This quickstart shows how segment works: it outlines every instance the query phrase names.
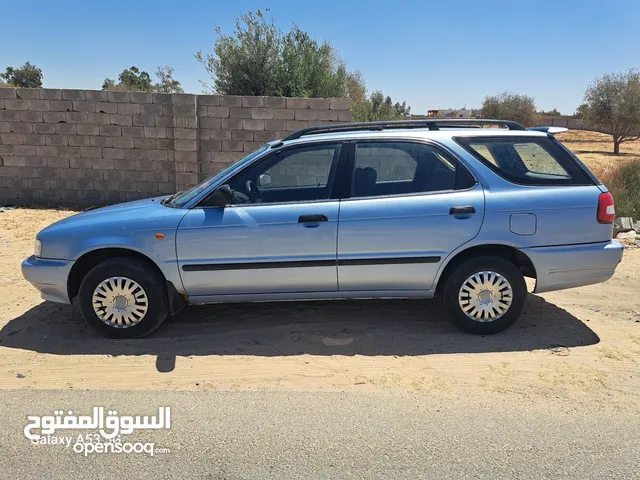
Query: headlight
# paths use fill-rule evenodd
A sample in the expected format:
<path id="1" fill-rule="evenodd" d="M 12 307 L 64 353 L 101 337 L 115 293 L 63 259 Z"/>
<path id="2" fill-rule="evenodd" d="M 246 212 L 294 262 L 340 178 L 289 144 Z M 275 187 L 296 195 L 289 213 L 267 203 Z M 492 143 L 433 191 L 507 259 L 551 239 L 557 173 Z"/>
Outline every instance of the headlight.
<path id="1" fill-rule="evenodd" d="M 36 257 L 40 257 L 42 252 L 42 244 L 41 240 L 36 238 L 34 248 L 34 256 Z"/>

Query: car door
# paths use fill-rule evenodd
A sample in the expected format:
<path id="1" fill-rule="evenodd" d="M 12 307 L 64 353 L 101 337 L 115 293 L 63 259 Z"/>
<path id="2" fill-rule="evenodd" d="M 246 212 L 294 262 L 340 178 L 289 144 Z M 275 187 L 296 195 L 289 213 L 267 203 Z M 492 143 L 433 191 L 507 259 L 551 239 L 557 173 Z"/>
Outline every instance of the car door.
<path id="1" fill-rule="evenodd" d="M 482 189 L 464 166 L 438 145 L 426 142 L 389 140 L 371 141 L 355 141 L 350 147 L 347 176 L 351 176 L 349 192 L 341 202 L 338 238 L 338 278 L 340 291 L 426 291 L 434 288 L 434 279 L 440 265 L 450 252 L 471 239 L 479 232 L 484 212 L 484 197 Z"/>
<path id="2" fill-rule="evenodd" d="M 278 149 L 244 169 L 226 182 L 232 189 L 233 204 L 222 207 L 197 206 L 189 211 L 179 225 L 177 236 L 177 256 L 184 287 L 193 302 L 211 301 L 221 296 L 253 296 L 307 292 L 328 292 L 337 290 L 336 247 L 339 201 L 332 198 L 335 174 L 342 150 L 341 144 L 333 142 Z"/>

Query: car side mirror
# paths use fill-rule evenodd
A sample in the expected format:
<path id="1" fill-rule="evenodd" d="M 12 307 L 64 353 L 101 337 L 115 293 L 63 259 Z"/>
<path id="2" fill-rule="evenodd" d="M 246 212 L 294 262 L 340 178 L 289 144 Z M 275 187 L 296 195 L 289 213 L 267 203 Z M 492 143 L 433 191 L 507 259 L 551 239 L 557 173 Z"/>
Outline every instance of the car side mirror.
<path id="1" fill-rule="evenodd" d="M 223 207 L 232 204 L 233 200 L 230 186 L 227 184 L 218 187 L 211 193 L 204 203 L 204 206 Z"/>
<path id="2" fill-rule="evenodd" d="M 268 173 L 264 173 L 259 176 L 259 181 L 258 179 L 259 186 L 265 186 L 271 184 L 272 178 L 271 180 L 271 175 Z"/>

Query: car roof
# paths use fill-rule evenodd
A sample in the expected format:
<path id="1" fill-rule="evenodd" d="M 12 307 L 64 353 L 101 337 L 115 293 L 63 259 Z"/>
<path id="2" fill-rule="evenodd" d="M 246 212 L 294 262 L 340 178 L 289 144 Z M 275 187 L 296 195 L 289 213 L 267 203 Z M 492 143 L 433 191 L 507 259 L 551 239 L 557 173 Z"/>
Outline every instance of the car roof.
<path id="1" fill-rule="evenodd" d="M 289 140 L 285 139 L 270 142 L 273 147 L 285 145 L 305 144 L 312 142 L 336 140 L 336 141 L 377 139 L 381 138 L 390 139 L 430 139 L 436 141 L 440 141 L 462 136 L 466 137 L 475 136 L 490 136 L 547 137 L 546 133 L 538 131 L 522 130 L 512 130 L 504 128 L 481 128 L 455 127 L 451 126 L 442 128 L 434 131 L 427 128 L 397 129 L 392 128 L 372 131 L 360 130 L 356 131 L 317 133 L 302 136 L 296 139 Z"/>

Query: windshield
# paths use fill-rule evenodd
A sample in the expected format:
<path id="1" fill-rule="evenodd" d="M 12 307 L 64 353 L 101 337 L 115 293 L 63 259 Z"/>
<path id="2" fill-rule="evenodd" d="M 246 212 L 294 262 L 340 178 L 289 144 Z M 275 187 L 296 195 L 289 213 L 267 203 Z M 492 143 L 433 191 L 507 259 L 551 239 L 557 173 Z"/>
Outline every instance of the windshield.
<path id="1" fill-rule="evenodd" d="M 251 161 L 270 147 L 267 143 L 255 151 L 228 166 L 211 177 L 203 181 L 190 189 L 179 192 L 168 197 L 163 200 L 163 204 L 173 207 L 179 208 L 185 205 L 204 191 L 211 185 L 215 183 L 218 179 L 242 164 L 247 163 Z"/>

